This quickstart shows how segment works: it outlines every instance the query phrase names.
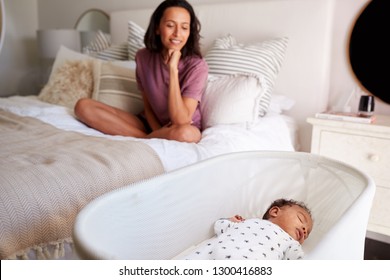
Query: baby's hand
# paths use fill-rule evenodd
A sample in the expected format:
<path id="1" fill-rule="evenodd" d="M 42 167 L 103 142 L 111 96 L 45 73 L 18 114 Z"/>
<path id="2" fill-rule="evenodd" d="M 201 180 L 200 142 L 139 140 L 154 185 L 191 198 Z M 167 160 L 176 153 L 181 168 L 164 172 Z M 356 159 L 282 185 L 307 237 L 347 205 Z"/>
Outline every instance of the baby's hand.
<path id="1" fill-rule="evenodd" d="M 239 215 L 236 215 L 228 219 L 232 222 L 242 222 L 246 220 L 241 216 Z"/>

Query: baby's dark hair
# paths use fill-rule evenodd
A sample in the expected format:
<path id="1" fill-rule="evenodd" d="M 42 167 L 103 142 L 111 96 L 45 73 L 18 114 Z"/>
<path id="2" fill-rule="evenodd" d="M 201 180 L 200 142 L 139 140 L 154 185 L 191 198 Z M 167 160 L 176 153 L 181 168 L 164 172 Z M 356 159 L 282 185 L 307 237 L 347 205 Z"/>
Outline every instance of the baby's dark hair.
<path id="1" fill-rule="evenodd" d="M 297 201 L 292 199 L 286 200 L 288 199 L 277 199 L 270 205 L 266 211 L 263 216 L 263 219 L 267 220 L 270 218 L 269 211 L 272 207 L 276 206 L 280 208 L 280 207 L 287 206 L 291 206 L 296 205 L 302 208 L 306 211 L 307 211 L 310 216 L 311 216 L 311 212 L 309 208 L 302 202 Z"/>

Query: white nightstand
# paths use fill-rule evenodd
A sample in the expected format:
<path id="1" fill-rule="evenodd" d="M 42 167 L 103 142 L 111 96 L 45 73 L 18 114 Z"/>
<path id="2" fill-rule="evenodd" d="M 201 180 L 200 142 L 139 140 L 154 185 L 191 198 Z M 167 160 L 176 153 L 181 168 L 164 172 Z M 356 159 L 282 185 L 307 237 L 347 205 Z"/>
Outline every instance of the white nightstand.
<path id="1" fill-rule="evenodd" d="M 313 125 L 312 136 L 311 152 L 345 162 L 354 166 L 365 172 L 373 178 L 377 186 L 376 192 L 370 216 L 368 227 L 367 237 L 385 242 L 390 244 L 390 116 L 377 115 L 375 123 L 371 124 L 364 124 L 342 121 L 327 120 L 314 118 L 308 118 L 307 121 Z"/>

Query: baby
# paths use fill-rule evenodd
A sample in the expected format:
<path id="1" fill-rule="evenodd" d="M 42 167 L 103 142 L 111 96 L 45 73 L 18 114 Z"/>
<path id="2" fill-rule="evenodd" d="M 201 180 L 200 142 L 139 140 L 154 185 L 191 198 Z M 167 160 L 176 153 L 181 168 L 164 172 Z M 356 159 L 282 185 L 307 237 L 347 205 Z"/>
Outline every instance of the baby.
<path id="1" fill-rule="evenodd" d="M 261 219 L 257 218 L 245 219 L 238 215 L 228 219 L 221 219 L 215 222 L 214 226 L 215 236 L 198 247 L 183 259 L 213 260 L 236 259 L 246 259 L 257 260 L 266 259 L 270 260 L 285 259 L 290 260 L 303 258 L 304 253 L 301 246 L 312 230 L 313 224 L 310 210 L 302 203 L 294 200 L 278 199 L 271 204 Z"/>

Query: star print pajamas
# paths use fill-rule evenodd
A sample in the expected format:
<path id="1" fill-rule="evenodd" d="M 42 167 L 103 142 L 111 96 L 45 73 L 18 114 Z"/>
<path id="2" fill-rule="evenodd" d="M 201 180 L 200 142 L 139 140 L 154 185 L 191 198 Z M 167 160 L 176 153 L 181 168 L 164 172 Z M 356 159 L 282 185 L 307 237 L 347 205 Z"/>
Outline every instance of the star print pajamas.
<path id="1" fill-rule="evenodd" d="M 203 260 L 244 259 L 257 260 L 266 259 L 272 260 L 283 259 L 302 259 L 304 254 L 300 243 L 294 239 L 277 225 L 267 220 L 256 218 L 248 219 L 242 222 L 232 222 L 227 219 L 221 219 L 215 222 L 214 226 L 215 236 L 209 240 L 200 245 L 183 259 L 193 259 Z"/>

